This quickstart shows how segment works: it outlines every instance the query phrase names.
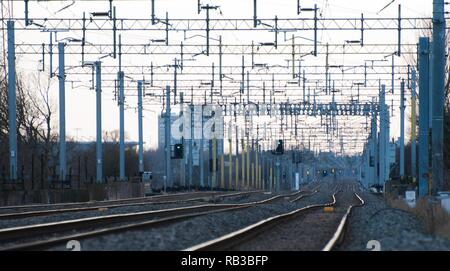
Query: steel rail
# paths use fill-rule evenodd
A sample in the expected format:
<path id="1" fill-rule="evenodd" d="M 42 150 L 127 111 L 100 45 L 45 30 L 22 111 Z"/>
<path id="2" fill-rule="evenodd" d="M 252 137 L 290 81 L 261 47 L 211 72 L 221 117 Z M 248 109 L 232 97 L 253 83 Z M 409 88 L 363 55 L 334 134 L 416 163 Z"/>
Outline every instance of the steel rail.
<path id="1" fill-rule="evenodd" d="M 341 241 L 342 241 L 347 224 L 348 218 L 354 206 L 355 207 L 359 207 L 364 205 L 365 203 L 363 199 L 356 193 L 355 194 L 356 198 L 357 197 L 360 202 L 358 205 L 353 205 L 349 206 L 345 214 L 341 220 L 337 229 L 333 236 L 322 250 L 323 251 L 330 251 Z"/>
<path id="2" fill-rule="evenodd" d="M 62 203 L 48 204 L 36 204 L 22 205 L 18 205 L 4 206 L 0 207 L 0 212 L 1 210 L 16 209 L 36 208 L 47 207 L 52 207 L 67 206 L 80 205 L 93 204 L 102 203 L 123 202 L 127 202 L 136 200 L 161 198 L 162 197 L 182 196 L 184 195 L 198 193 L 198 192 L 188 192 L 184 193 L 176 193 L 172 194 L 158 195 L 147 197 L 137 197 L 124 199 L 106 200 L 99 201 L 79 202 Z M 200 192 L 201 193 L 219 193 L 215 191 L 211 192 Z"/>
<path id="3" fill-rule="evenodd" d="M 109 209 L 123 207 L 138 206 L 149 205 L 164 204 L 181 203 L 197 201 L 207 201 L 208 199 L 221 198 L 225 198 L 229 197 L 245 195 L 254 193 L 258 193 L 260 191 L 245 191 L 247 192 L 242 192 L 230 194 L 222 194 L 216 195 L 210 192 L 207 196 L 184 199 L 167 200 L 167 198 L 160 198 L 164 201 L 159 201 L 154 198 L 138 198 L 133 200 L 139 200 L 140 202 L 131 203 L 127 203 L 128 201 L 123 201 L 126 203 L 123 203 L 104 205 L 100 205 L 84 207 L 70 208 L 43 210 L 23 212 L 19 212 L 9 213 L 0 214 L 0 219 L 16 219 L 21 218 L 42 216 L 59 214 L 63 213 L 78 212 L 99 210 L 104 208 Z M 183 195 L 191 195 L 198 196 L 193 193 L 183 193 Z M 170 198 L 176 195 L 171 195 Z M 181 196 L 180 194 L 175 196 Z M 54 207 L 50 205 L 49 207 Z"/>
<path id="4" fill-rule="evenodd" d="M 318 188 L 314 188 L 312 193 L 301 195 L 297 197 L 292 200 L 290 200 L 290 203 L 293 203 L 298 201 L 303 198 L 311 196 L 317 193 L 318 192 L 319 192 Z"/>
<path id="5" fill-rule="evenodd" d="M 332 206 L 336 204 L 336 196 L 337 192 L 332 195 L 333 201 L 328 203 L 322 204 L 315 204 L 300 208 L 290 212 L 264 219 L 258 222 L 241 229 L 212 240 L 190 247 L 183 251 L 201 251 L 218 250 L 222 250 L 233 246 L 239 243 L 243 240 L 253 236 L 264 230 L 264 228 L 275 225 L 281 222 L 285 219 L 293 218 L 296 215 L 307 210 L 322 207 Z"/>
<path id="6" fill-rule="evenodd" d="M 259 201 L 247 203 L 206 205 L 175 208 L 128 214 L 113 215 L 107 216 L 42 224 L 11 228 L 0 230 L 0 241 L 16 240 L 22 238 L 34 237 L 39 234 L 53 233 L 57 231 L 68 230 L 74 230 L 76 226 L 81 226 L 85 227 L 103 224 L 108 225 L 102 228 L 88 231 L 82 233 L 70 234 L 37 241 L 24 242 L 3 247 L 0 247 L 0 251 L 21 250 L 26 250 L 43 248 L 69 240 L 86 238 L 114 232 L 149 226 L 154 226 L 203 215 L 247 208 L 266 203 L 285 197 L 287 195 L 277 195 L 270 198 Z M 128 221 L 132 218 L 146 219 L 156 217 L 156 218 L 149 221 L 143 221 L 114 226 L 108 226 L 110 223 L 123 222 Z M 304 191 L 298 191 L 287 196 L 293 196 Z"/>

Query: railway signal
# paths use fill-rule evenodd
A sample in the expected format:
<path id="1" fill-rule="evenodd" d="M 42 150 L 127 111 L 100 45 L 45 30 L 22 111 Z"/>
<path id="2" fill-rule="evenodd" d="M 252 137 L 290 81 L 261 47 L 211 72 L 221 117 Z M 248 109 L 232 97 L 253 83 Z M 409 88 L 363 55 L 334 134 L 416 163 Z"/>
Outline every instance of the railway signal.
<path id="1" fill-rule="evenodd" d="M 283 140 L 277 140 L 276 145 L 276 147 L 274 151 L 273 150 L 273 154 L 278 155 L 283 155 L 284 153 L 284 144 Z"/>
<path id="2" fill-rule="evenodd" d="M 183 144 L 179 144 L 179 143 L 174 145 L 174 154 L 172 158 L 173 159 L 181 159 L 183 158 L 184 150 Z"/>

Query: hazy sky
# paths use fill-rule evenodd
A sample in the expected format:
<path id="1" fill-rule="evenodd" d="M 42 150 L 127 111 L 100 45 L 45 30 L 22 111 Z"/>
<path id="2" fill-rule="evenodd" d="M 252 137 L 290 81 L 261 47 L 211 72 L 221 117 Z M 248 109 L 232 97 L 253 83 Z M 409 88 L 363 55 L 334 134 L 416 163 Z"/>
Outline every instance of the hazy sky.
<path id="1" fill-rule="evenodd" d="M 322 18 L 360 18 L 362 12 L 366 18 L 386 17 L 397 18 L 398 4 L 402 4 L 402 17 L 432 17 L 432 0 L 397 0 L 382 12 L 377 14 L 390 0 L 371 1 L 351 0 L 333 0 L 301 1 L 302 6 L 311 7 L 317 2 Z M 75 81 L 72 89 L 72 83 L 67 83 L 66 102 L 67 134 L 83 140 L 95 140 L 95 92 L 89 88 L 90 75 L 75 78 L 76 76 L 68 77 L 67 81 Z M 108 1 L 76 1 L 74 5 L 60 12 L 61 8 L 68 5 L 72 1 L 33 1 L 30 5 L 30 17 L 67 18 L 80 18 L 83 12 L 108 11 Z M 169 18 L 188 18 L 205 19 L 205 13 L 197 14 L 197 0 L 156 0 L 156 17 L 165 18 L 165 12 L 169 11 Z M 258 18 L 265 18 L 299 18 L 311 18 L 311 12 L 296 16 L 296 0 L 258 0 Z M 211 18 L 240 18 L 251 19 L 253 15 L 253 0 L 214 0 L 201 2 L 219 5 L 222 15 L 211 10 Z M 155 102 L 146 100 L 144 115 L 144 139 L 147 148 L 157 146 L 157 124 L 156 117 L 162 107 L 151 105 Z M 118 18 L 150 18 L 150 0 L 146 1 L 115 1 Z M 103 130 L 107 131 L 119 128 L 117 101 L 113 101 L 113 89 L 104 87 L 103 92 Z M 239 32 L 221 33 L 224 44 L 249 43 L 253 40 L 258 41 L 272 41 L 273 33 L 266 31 L 253 31 L 257 33 Z M 137 140 L 137 120 L 135 91 L 127 89 L 127 106 L 125 123 L 126 131 L 131 140 Z M 359 31 L 319 32 L 319 40 L 323 43 L 341 43 L 348 39 L 359 39 Z M 124 31 L 121 36 L 124 43 L 144 43 L 152 39 L 164 38 L 164 32 L 160 32 L 154 37 L 148 33 Z M 19 58 L 18 69 L 26 73 L 35 73 L 40 65 L 41 56 L 26 55 Z M 397 32 L 371 31 L 365 34 L 366 43 L 383 43 L 396 41 Z M 142 63 L 148 66 L 150 61 L 155 61 L 160 65 L 172 63 L 169 57 L 129 57 L 125 55 L 122 60 L 124 65 L 138 65 Z M 37 43 L 48 42 L 48 33 L 16 31 L 16 43 L 27 42 Z M 113 34 L 107 31 L 101 33 L 88 31 L 86 40 L 93 43 L 111 43 Z M 332 56 L 329 63 L 361 64 L 368 57 Z M 391 136 L 398 136 L 398 97 L 387 96 L 388 104 L 394 98 L 395 116 L 391 121 Z M 411 31 L 403 31 L 402 43 L 413 44 L 417 42 L 418 33 Z M 23 18 L 24 6 L 23 1 L 14 1 L 14 17 Z M 80 65 L 80 56 L 66 56 L 66 65 Z M 308 57 L 306 64 L 323 64 L 323 58 Z M 183 33 L 171 33 L 169 39 L 178 42 L 183 41 Z M 72 33 L 62 33 L 60 37 L 81 37 L 81 31 Z M 58 97 L 57 79 L 53 78 L 53 83 L 55 103 Z M 266 58 L 266 61 L 285 64 L 285 59 Z M 103 65 L 117 65 L 117 60 L 104 59 Z M 295 33 L 295 35 L 312 38 L 312 30 L 307 33 Z M 210 64 L 214 60 L 201 56 L 199 61 Z M 230 56 L 224 60 L 225 65 L 237 61 Z M 282 33 L 278 37 L 281 43 L 291 44 L 291 41 L 284 42 Z M 52 65 L 57 69 L 57 51 Z M 211 39 L 217 39 L 219 34 L 211 32 Z M 395 59 L 397 63 L 404 63 L 404 57 Z M 201 38 L 190 42 L 203 43 L 205 39 Z M 204 35 L 204 32 L 186 34 L 190 36 L 197 34 Z M 362 94 L 366 93 L 371 90 L 361 90 Z M 384 82 L 390 87 L 390 81 Z M 166 73 L 173 73 L 172 69 Z"/>

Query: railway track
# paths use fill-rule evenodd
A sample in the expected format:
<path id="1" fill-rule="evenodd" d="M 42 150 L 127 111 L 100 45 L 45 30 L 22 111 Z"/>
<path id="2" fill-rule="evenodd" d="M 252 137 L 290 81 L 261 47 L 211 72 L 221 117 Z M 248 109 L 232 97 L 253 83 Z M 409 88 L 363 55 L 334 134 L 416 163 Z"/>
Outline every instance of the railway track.
<path id="1" fill-rule="evenodd" d="M 225 204 L 209 204 L 158 210 L 94 217 L 33 225 L 2 229 L 0 233 L 0 250 L 36 250 L 45 248 L 74 239 L 79 240 L 85 238 L 143 227 L 158 226 L 198 216 L 228 211 L 244 209 L 254 206 L 271 202 L 282 199 L 297 197 L 306 191 L 299 191 L 285 195 L 278 195 L 259 201 L 247 203 Z"/>
<path id="2" fill-rule="evenodd" d="M 355 191 L 353 200 L 357 199 L 358 203 L 352 203 L 346 208 L 341 204 L 339 213 L 335 213 L 329 222 L 323 218 L 329 214 L 324 213 L 324 207 L 337 207 L 337 192 L 332 195 L 332 201 L 322 204 L 315 204 L 300 208 L 290 212 L 265 219 L 241 229 L 212 240 L 185 249 L 185 251 L 235 250 L 322 250 L 327 251 L 331 250 L 342 240 L 347 222 L 352 209 L 358 206 L 362 206 L 365 202 Z M 302 220 L 307 223 L 299 224 L 291 223 Z M 290 223 L 290 227 L 283 229 Z M 320 232 L 324 230 L 330 234 Z M 321 240 L 314 240 L 319 236 Z M 336 222 L 328 225 L 331 221 Z M 317 219 L 321 216 L 322 219 Z"/>
<path id="3" fill-rule="evenodd" d="M 222 200 L 225 198 L 241 196 L 256 193 L 261 193 L 261 191 L 244 191 L 246 192 L 228 193 L 223 194 L 216 192 L 207 192 L 185 193 L 173 195 L 156 196 L 145 198 L 138 198 L 100 202 L 79 204 L 81 203 L 72 203 L 60 205 L 41 205 L 37 207 L 41 207 L 51 208 L 52 209 L 36 210 L 25 210 L 31 207 L 28 206 L 17 206 L 11 207 L 13 212 L 0 213 L 0 219 L 14 219 L 61 214 L 65 213 L 89 211 L 111 209 L 121 207 L 139 206 L 148 205 L 165 204 L 213 201 Z M 53 209 L 55 207 L 61 207 L 63 208 Z M 72 206 L 68 208 L 65 206 Z"/>
<path id="4" fill-rule="evenodd" d="M 0 212 L 3 212 L 13 210 L 18 210 L 46 208 L 60 208 L 81 206 L 92 205 L 113 204 L 120 203 L 129 203 L 140 202 L 150 200 L 158 201 L 169 200 L 174 200 L 186 198 L 190 198 L 194 196 L 199 197 L 205 197 L 217 195 L 230 195 L 240 193 L 256 193 L 262 191 L 256 190 L 252 191 L 237 192 L 229 193 L 231 192 L 209 191 L 183 192 L 184 193 L 171 193 L 151 196 L 130 198 L 123 199 L 107 200 L 99 201 L 77 202 L 64 203 L 46 204 L 34 204 L 11 206 L 0 206 Z"/>

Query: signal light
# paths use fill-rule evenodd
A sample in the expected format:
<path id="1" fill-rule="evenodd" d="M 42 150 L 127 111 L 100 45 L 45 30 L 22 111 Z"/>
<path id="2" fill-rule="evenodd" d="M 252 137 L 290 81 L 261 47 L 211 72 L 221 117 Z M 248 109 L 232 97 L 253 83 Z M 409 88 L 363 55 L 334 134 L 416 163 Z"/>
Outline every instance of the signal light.
<path id="1" fill-rule="evenodd" d="M 183 144 L 175 144 L 174 147 L 174 154 L 172 158 L 173 159 L 182 159 L 183 157 L 184 151 Z"/>
<path id="2" fill-rule="evenodd" d="M 276 155 L 280 155 L 284 154 L 284 144 L 283 140 L 277 140 L 276 149 L 272 152 Z"/>

